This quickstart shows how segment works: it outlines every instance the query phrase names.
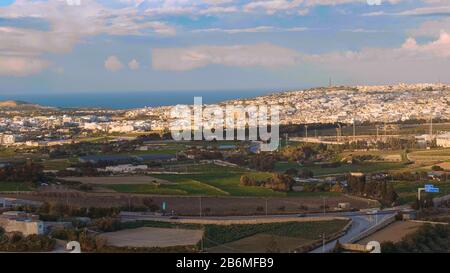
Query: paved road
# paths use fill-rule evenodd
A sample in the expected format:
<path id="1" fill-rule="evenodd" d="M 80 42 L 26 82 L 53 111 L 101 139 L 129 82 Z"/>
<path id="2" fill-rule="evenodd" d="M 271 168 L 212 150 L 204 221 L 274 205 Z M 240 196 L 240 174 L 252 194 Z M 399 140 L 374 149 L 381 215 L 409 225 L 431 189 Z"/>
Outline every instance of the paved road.
<path id="1" fill-rule="evenodd" d="M 336 240 L 326 243 L 325 246 L 320 246 L 309 253 L 324 253 L 329 252 L 333 250 L 338 240 L 341 243 L 353 243 L 353 241 L 358 235 L 367 230 L 378 225 L 391 216 L 394 216 L 395 212 L 390 211 L 388 212 L 381 212 L 375 215 L 369 215 L 357 214 L 348 217 L 352 219 L 352 224 L 350 228 L 347 233 Z"/>

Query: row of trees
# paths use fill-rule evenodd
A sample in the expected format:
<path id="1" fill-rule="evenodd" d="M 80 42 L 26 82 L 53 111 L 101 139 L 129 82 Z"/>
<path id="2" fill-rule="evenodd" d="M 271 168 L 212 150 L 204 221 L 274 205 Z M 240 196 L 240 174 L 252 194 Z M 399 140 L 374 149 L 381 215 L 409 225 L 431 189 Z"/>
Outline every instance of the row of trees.
<path id="1" fill-rule="evenodd" d="M 16 163 L 8 164 L 1 168 L 0 169 L 0 181 L 11 182 L 27 182 L 36 183 L 44 180 L 45 176 L 44 174 L 42 165 L 33 162 L 29 160 L 25 161 L 27 162 L 21 163 Z"/>
<path id="2" fill-rule="evenodd" d="M 46 202 L 41 206 L 37 208 L 31 207 L 25 207 L 23 208 L 25 211 L 37 214 L 44 220 L 53 221 L 64 218 L 77 217 L 87 217 L 95 219 L 105 217 L 117 217 L 122 210 L 133 211 L 157 211 L 161 208 L 150 198 L 143 198 L 141 206 L 132 205 L 124 207 L 78 207 L 58 202 Z"/>
<path id="3" fill-rule="evenodd" d="M 277 173 L 273 173 L 272 176 L 265 180 L 258 180 L 253 177 L 251 177 L 247 175 L 242 175 L 240 179 L 240 184 L 244 186 L 258 186 L 268 188 L 276 191 L 280 191 L 287 192 L 292 190 L 292 186 L 293 186 L 295 182 L 291 176 Z"/>
<path id="4" fill-rule="evenodd" d="M 373 198 L 378 200 L 382 203 L 388 205 L 392 205 L 398 199 L 398 195 L 394 188 L 393 184 L 386 181 L 367 181 L 365 175 L 360 176 L 356 176 L 348 175 L 347 182 L 348 180 L 348 191 L 353 194 Z"/>

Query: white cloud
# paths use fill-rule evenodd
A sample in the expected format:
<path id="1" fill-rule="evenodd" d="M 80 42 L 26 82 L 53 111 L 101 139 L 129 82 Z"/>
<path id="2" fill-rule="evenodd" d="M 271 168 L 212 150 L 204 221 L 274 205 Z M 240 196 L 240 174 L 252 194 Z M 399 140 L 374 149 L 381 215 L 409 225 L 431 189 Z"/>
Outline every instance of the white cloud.
<path id="1" fill-rule="evenodd" d="M 112 72 L 116 72 L 122 69 L 123 67 L 123 65 L 119 59 L 115 56 L 109 56 L 105 61 L 104 66 L 107 70 Z"/>
<path id="2" fill-rule="evenodd" d="M 368 13 L 364 13 L 363 16 L 423 16 L 444 15 L 450 15 L 450 7 L 448 4 L 448 0 L 442 1 L 443 2 L 438 1 L 434 2 L 425 0 L 422 1 L 426 3 L 433 4 L 430 6 L 420 7 L 397 12 L 391 12 L 377 11 Z M 435 4 L 445 4 L 443 5 L 433 5 Z"/>
<path id="3" fill-rule="evenodd" d="M 425 22 L 417 28 L 410 30 L 410 34 L 414 36 L 438 37 L 439 37 L 442 32 L 445 32 L 450 33 L 450 18 L 443 18 L 445 19 L 427 21 Z"/>
<path id="4" fill-rule="evenodd" d="M 413 79 L 419 79 L 427 81 L 436 81 L 439 75 L 444 76 L 446 71 L 450 70 L 450 34 L 443 32 L 437 40 L 420 44 L 413 38 L 408 38 L 400 47 L 394 48 L 365 48 L 358 51 L 334 52 L 324 54 L 304 56 L 304 60 L 328 70 L 332 70 L 336 74 L 341 73 L 348 77 L 352 77 L 363 82 L 389 81 L 393 82 L 406 81 Z"/>
<path id="5" fill-rule="evenodd" d="M 136 59 L 132 59 L 134 60 L 131 60 L 128 64 L 129 69 L 134 70 L 138 70 L 140 68 L 140 64 Z"/>
<path id="6" fill-rule="evenodd" d="M 440 37 L 435 41 L 430 42 L 422 45 L 419 45 L 415 39 L 410 38 L 406 41 L 402 47 L 402 49 L 416 54 L 422 57 L 427 56 L 442 58 L 446 58 L 450 57 L 450 35 L 446 32 L 441 32 Z"/>
<path id="7" fill-rule="evenodd" d="M 19 77 L 26 76 L 38 73 L 47 68 L 50 64 L 48 61 L 36 58 L 21 57 L 13 56 L 0 56 L 0 76 L 14 76 Z"/>
<path id="8" fill-rule="evenodd" d="M 231 34 L 244 33 L 251 33 L 272 32 L 301 32 L 307 30 L 307 28 L 303 27 L 282 28 L 270 26 L 259 26 L 257 27 L 247 28 L 225 29 L 217 28 L 201 29 L 193 30 L 194 33 L 208 33 L 219 32 Z"/>
<path id="9" fill-rule="evenodd" d="M 152 50 L 152 67 L 156 70 L 162 70 L 185 71 L 207 66 L 212 64 L 239 67 L 274 67 L 289 66 L 297 64 L 300 60 L 300 55 L 294 50 L 270 44 L 264 43 L 265 44 L 245 45 L 221 46 L 211 46 L 207 45 L 184 48 L 157 48 Z"/>
<path id="10" fill-rule="evenodd" d="M 49 23 L 49 30 L 38 30 L 29 28 L 11 27 L 0 27 L 0 57 L 16 56 L 19 64 L 27 58 L 29 63 L 34 67 L 45 67 L 38 64 L 39 57 L 45 53 L 53 53 L 60 54 L 70 52 L 76 44 L 82 42 L 88 37 L 101 34 L 118 35 L 146 35 L 151 32 L 160 35 L 175 35 L 177 29 L 162 22 L 148 19 L 144 14 L 140 14 L 138 10 L 134 7 L 118 9 L 107 8 L 94 0 L 82 0 L 81 6 L 73 6 L 67 5 L 66 1 L 56 0 L 40 1 L 16 0 L 13 4 L 0 8 L 0 18 L 19 19 L 28 18 L 36 18 Z M 38 73 L 41 69 L 28 69 L 26 74 Z M 138 5 L 140 0 L 133 1 L 133 5 Z M 17 73 L 12 66 L 11 74 Z"/>
<path id="11" fill-rule="evenodd" d="M 450 6 L 446 5 L 448 6 L 435 6 L 418 8 L 404 11 L 396 13 L 392 13 L 391 15 L 407 16 L 422 15 L 433 15 L 450 14 Z"/>
<path id="12" fill-rule="evenodd" d="M 331 6 L 356 3 L 367 5 L 367 0 L 259 0 L 255 1 L 250 1 L 243 7 L 244 11 L 251 12 L 249 11 L 262 10 L 269 14 L 273 14 L 279 12 L 287 12 L 291 13 L 296 9 L 298 14 L 302 15 L 308 13 L 308 8 L 316 6 Z M 392 4 L 396 4 L 400 2 L 406 0 L 384 0 L 384 1 Z"/>
<path id="13" fill-rule="evenodd" d="M 395 48 L 365 48 L 359 51 L 354 51 L 338 52 L 319 55 L 311 55 L 307 58 L 310 60 L 317 61 L 324 63 L 334 63 L 367 62 L 380 63 L 389 62 L 396 62 L 400 63 L 406 61 L 430 60 L 434 59 L 435 61 L 441 58 L 450 58 L 450 35 L 443 31 L 437 40 L 428 43 L 420 44 L 413 38 L 409 38 L 403 43 L 401 47 Z"/>

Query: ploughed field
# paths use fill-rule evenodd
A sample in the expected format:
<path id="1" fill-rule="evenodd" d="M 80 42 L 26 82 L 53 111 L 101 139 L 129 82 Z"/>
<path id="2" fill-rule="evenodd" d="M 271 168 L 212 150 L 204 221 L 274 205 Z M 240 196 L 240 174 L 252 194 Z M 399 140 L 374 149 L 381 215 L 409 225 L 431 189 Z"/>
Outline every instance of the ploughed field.
<path id="1" fill-rule="evenodd" d="M 203 235 L 203 230 L 181 229 L 168 228 L 146 227 L 139 227 L 141 228 L 121 230 L 114 232 L 110 232 L 100 235 L 107 240 L 108 245 L 120 247 L 161 247 L 159 248 L 178 246 L 192 246 L 197 244 L 201 239 Z"/>

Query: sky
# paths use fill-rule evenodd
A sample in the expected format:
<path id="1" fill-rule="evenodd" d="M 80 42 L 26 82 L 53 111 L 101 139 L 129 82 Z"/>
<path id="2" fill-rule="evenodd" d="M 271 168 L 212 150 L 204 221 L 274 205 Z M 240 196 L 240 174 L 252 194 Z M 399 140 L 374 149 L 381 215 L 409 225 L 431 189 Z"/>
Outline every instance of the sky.
<path id="1" fill-rule="evenodd" d="M 260 89 L 277 91 L 327 85 L 330 77 L 335 85 L 391 84 L 401 82 L 450 82 L 450 22 L 450 0 L 182 0 L 0 0 L 0 94 L 107 92 L 204 90 L 213 92 L 217 90 L 252 90 Z"/>

